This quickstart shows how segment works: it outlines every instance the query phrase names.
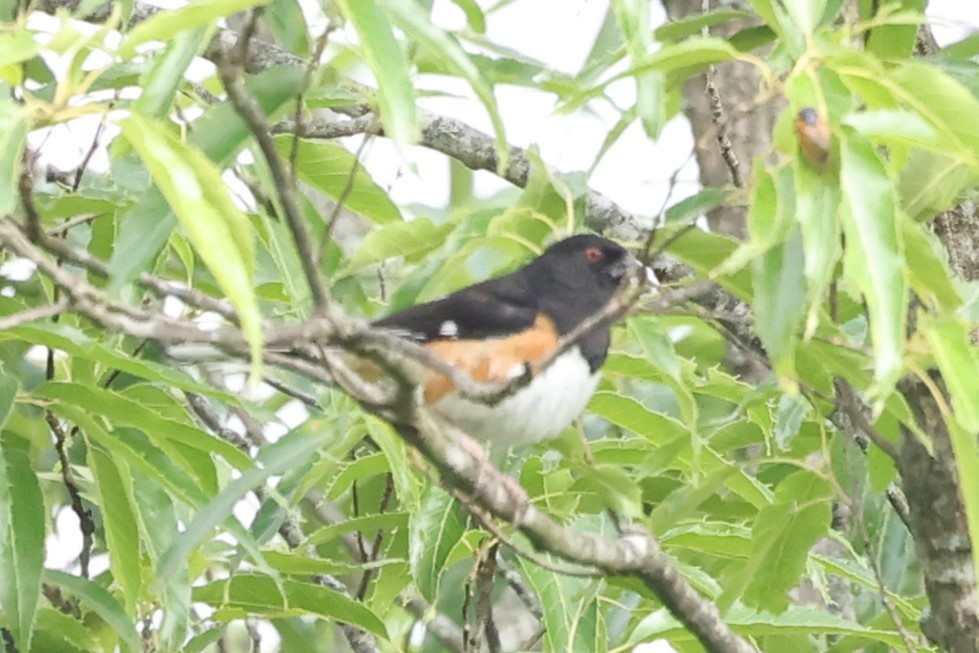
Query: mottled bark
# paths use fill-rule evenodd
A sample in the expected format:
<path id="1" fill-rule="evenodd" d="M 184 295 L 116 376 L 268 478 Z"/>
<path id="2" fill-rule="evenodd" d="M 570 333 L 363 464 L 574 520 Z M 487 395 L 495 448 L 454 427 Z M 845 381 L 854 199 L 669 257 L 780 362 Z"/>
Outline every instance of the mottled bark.
<path id="1" fill-rule="evenodd" d="M 949 435 L 937 403 L 923 382 L 914 378 L 901 384 L 901 388 L 911 405 L 918 423 L 933 441 L 933 455 L 911 434 L 906 432 L 898 464 L 910 511 L 910 523 L 930 605 L 922 619 L 922 629 L 931 642 L 951 653 L 974 653 L 979 650 L 979 616 L 977 610 L 976 578 L 964 506 L 961 498 L 957 472 Z M 939 387 L 942 383 L 936 372 L 933 378 Z"/>
<path id="2" fill-rule="evenodd" d="M 934 231 L 944 244 L 949 255 L 949 262 L 953 272 L 961 279 L 971 281 L 979 280 L 979 205 L 974 201 L 968 200 L 939 215 L 934 221 Z"/>
<path id="3" fill-rule="evenodd" d="M 898 465 L 910 509 L 911 525 L 930 607 L 922 618 L 922 629 L 932 643 L 951 653 L 979 651 L 979 595 L 976 588 L 976 573 L 972 556 L 972 546 L 950 437 L 934 397 L 920 380 L 906 380 L 901 387 L 921 427 L 934 442 L 932 455 L 911 433 L 905 433 Z M 979 207 L 974 201 L 965 201 L 936 217 L 932 227 L 947 251 L 951 270 L 961 279 L 971 281 L 979 279 Z M 947 404 L 949 399 L 939 376 L 937 372 L 932 375 Z"/>

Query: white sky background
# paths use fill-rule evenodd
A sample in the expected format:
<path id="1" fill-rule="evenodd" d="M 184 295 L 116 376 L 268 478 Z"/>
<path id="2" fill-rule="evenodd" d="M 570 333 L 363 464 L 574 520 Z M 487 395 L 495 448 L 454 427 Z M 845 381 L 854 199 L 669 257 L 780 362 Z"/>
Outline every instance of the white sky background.
<path id="1" fill-rule="evenodd" d="M 599 29 L 609 0 L 520 0 L 487 17 L 487 38 L 565 73 L 579 71 Z M 544 160 L 565 173 L 589 168 L 606 134 L 618 118 L 606 105 L 597 113 L 580 112 L 569 116 L 555 115 L 555 100 L 547 94 L 524 88 L 502 86 L 495 93 L 511 145 L 538 147 Z M 686 121 L 681 117 L 669 122 L 657 142 L 648 141 L 638 124 L 633 125 L 608 152 L 590 181 L 590 186 L 632 212 L 647 216 L 657 213 L 663 204 L 670 176 L 690 157 L 692 138 Z M 416 202 L 436 206 L 444 206 L 448 198 L 448 163 L 443 155 L 419 148 L 412 149 L 406 162 L 384 139 L 374 139 L 364 161 L 377 182 L 390 190 L 393 200 L 401 206 Z M 979 29 L 979 3 L 972 0 L 931 0 L 928 8 L 939 43 L 954 42 Z M 57 128 L 58 148 L 45 147 L 46 161 L 68 171 L 78 165 L 89 146 L 99 118 L 95 117 Z M 57 514 L 55 530 L 48 536 L 46 565 L 53 568 L 72 568 L 82 545 L 76 517 L 69 508 Z M 419 103 L 428 109 L 457 118 L 491 134 L 491 127 L 482 106 L 475 99 L 423 98 Z M 435 21 L 444 28 L 461 27 L 462 14 L 449 0 L 435 0 Z M 672 201 L 698 191 L 696 164 L 688 162 L 679 177 Z M 477 194 L 485 195 L 507 185 L 489 173 L 476 173 Z M 422 88 L 443 88 L 471 98 L 472 94 L 462 83 L 446 87 L 444 79 L 428 78 L 421 82 Z M 630 82 L 626 80 L 610 89 L 620 106 L 629 106 L 632 94 Z M 246 523 L 254 516 L 254 506 L 242 504 L 235 514 Z M 654 26 L 665 18 L 659 2 L 651 3 Z M 92 560 L 93 574 L 108 567 L 104 555 Z M 104 152 L 94 157 L 93 168 L 104 171 L 107 162 Z M 318 13 L 316 0 L 300 0 L 311 16 Z M 266 631 L 262 650 L 272 650 L 276 637 Z M 316 37 L 324 24 L 318 19 L 311 22 Z M 294 425 L 296 414 L 282 415 L 283 421 Z M 642 646 L 643 653 L 672 649 Z M 182 2 L 162 0 L 152 3 L 171 6 Z M 40 145 L 40 138 L 31 138 L 32 146 Z M 492 4 L 489 0 L 478 0 L 483 7 Z"/>

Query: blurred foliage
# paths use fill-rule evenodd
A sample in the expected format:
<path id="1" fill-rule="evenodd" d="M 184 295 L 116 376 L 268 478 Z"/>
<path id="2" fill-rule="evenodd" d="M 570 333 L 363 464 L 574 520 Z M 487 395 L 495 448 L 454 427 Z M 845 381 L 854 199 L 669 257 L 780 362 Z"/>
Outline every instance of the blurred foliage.
<path id="1" fill-rule="evenodd" d="M 979 49 L 973 36 L 926 59 L 911 59 L 923 2 L 894 0 L 877 14 L 844 21 L 840 1 L 759 0 L 655 27 L 642 0 L 613 0 L 580 72 L 558 72 L 489 39 L 490 3 L 453 0 L 466 25 L 448 32 L 430 20 L 431 1 L 341 0 L 321 6 L 333 27 L 322 65 L 311 73 L 283 65 L 249 77 L 247 87 L 272 122 L 294 116 L 298 97 L 311 109 L 367 102 L 379 107 L 386 135 L 404 152 L 419 138 L 417 100 L 429 75 L 456 78 L 486 110 L 501 154 L 506 137 L 493 90 L 504 85 L 526 86 L 553 95 L 561 112 L 582 112 L 599 103 L 619 112 L 598 159 L 637 121 L 652 140 L 682 107 L 681 85 L 709 65 L 738 59 L 758 68 L 768 93 L 787 98 L 774 133 L 774 152 L 758 162 L 744 192 L 713 189 L 669 208 L 657 244 L 719 201 L 750 203 L 749 239 L 740 243 L 692 229 L 672 241 L 667 251 L 750 305 L 774 375 L 754 386 L 724 371 L 725 339 L 712 316 L 635 314 L 617 329 L 602 383 L 581 423 L 553 443 L 523 452 L 511 468 L 536 502 L 574 528 L 613 532 L 608 507 L 652 528 L 693 586 L 719 604 L 726 621 L 765 651 L 884 651 L 903 647 L 901 630 L 925 648 L 918 624 L 925 602 L 912 540 L 881 494 L 897 471 L 878 450 L 867 457 L 834 425 L 833 378 L 844 378 L 868 404 L 877 431 L 896 444 L 904 425 L 922 437 L 896 384 L 903 376 L 938 367 L 952 393 L 946 419 L 956 438 L 970 523 L 979 526 L 979 472 L 973 475 L 979 364 L 971 342 L 977 292 L 951 276 L 928 220 L 972 192 L 979 177 Z M 270 379 L 313 398 L 319 406 L 306 412 L 276 389 L 242 393 L 242 366 L 174 369 L 151 343 L 104 331 L 71 311 L 0 333 L 0 622 L 19 651 L 188 651 L 245 650 L 244 623 L 275 631 L 282 651 L 342 651 L 338 621 L 373 633 L 383 651 L 443 651 L 433 637 L 419 638 L 405 600 L 418 596 L 460 622 L 466 576 L 485 537 L 416 464 L 391 429 L 338 391 L 275 369 L 262 370 Z M 258 27 L 301 60 L 316 51 L 318 39 L 295 0 L 200 0 L 122 30 L 133 4 L 121 1 L 107 24 L 84 30 L 65 12 L 52 35 L 22 14 L 0 29 L 0 213 L 24 218 L 16 193 L 28 135 L 50 129 L 39 150 L 61 147 L 59 127 L 92 115 L 106 123 L 110 170 L 83 174 L 77 187 L 37 180 L 35 198 L 43 224 L 72 246 L 108 262 L 107 279 L 64 265 L 123 302 L 154 301 L 136 281 L 144 271 L 231 301 L 256 351 L 261 321 L 294 323 L 311 312 L 310 297 L 270 173 L 245 124 L 225 100 L 213 67 L 191 82 L 188 73 L 224 17 L 264 4 Z M 304 198 L 306 227 L 323 246 L 320 262 L 332 296 L 352 314 L 367 317 L 431 298 L 512 268 L 556 238 L 584 227 L 586 175 L 561 180 L 535 164 L 526 189 L 477 199 L 470 176 L 454 169 L 453 206 L 397 206 L 357 161 L 348 143 L 277 136 L 276 143 L 309 193 L 344 202 L 345 238 L 322 234 L 332 218 Z M 502 548 L 541 603 L 545 651 L 610 651 L 663 637 L 683 652 L 702 649 L 649 591 L 621 578 L 570 578 Z M 44 566 L 55 515 L 73 509 L 64 479 L 70 475 L 93 522 L 93 576 Z M 50 278 L 36 273 L 14 276 L 14 257 L 5 250 L 1 316 L 52 303 L 60 295 Z M 188 394 L 199 396 L 225 424 L 247 414 L 276 438 L 244 453 L 202 424 L 188 408 Z M 822 166 L 801 155 L 795 117 L 807 106 L 823 118 L 828 146 Z M 309 547 L 288 552 L 277 532 L 286 517 L 298 519 Z M 701 36 L 701 28 L 749 17 L 757 20 L 728 39 Z M 635 103 L 620 107 L 607 92 L 618 79 L 635 84 Z M 349 583 L 349 595 L 312 582 L 313 574 L 331 574 Z M 833 505 L 848 506 L 851 519 L 831 529 Z M 370 73 L 374 91 L 347 81 Z M 853 608 L 835 605 L 840 587 Z M 835 553 L 812 548 L 828 538 Z M 232 194 L 221 180 L 240 179 Z M 63 457 L 52 442 L 66 438 Z"/>

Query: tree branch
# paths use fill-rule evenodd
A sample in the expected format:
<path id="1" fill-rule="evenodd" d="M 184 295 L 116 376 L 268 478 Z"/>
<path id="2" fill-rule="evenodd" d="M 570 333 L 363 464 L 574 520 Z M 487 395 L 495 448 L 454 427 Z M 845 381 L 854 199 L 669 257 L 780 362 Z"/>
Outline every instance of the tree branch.
<path id="1" fill-rule="evenodd" d="M 610 576 L 630 576 L 639 580 L 657 595 L 674 616 L 684 624 L 710 653 L 756 653 L 756 649 L 724 624 L 716 606 L 697 592 L 682 575 L 673 560 L 664 552 L 657 539 L 647 531 L 637 528 L 617 538 L 609 539 L 594 533 L 580 532 L 562 526 L 550 517 L 510 491 L 505 475 L 472 455 L 468 448 L 459 444 L 466 435 L 451 428 L 444 431 L 423 410 L 402 406 L 402 417 L 406 419 L 398 427 L 402 436 L 436 466 L 447 483 L 478 498 L 480 503 L 497 517 L 515 523 L 534 546 L 574 563 L 594 566 Z"/>
<path id="2" fill-rule="evenodd" d="M 0 319 L 0 331 L 2 331 L 15 328 L 23 324 L 52 317 L 61 314 L 68 308 L 69 304 L 68 300 L 63 297 L 57 300 L 54 304 L 29 309 Z"/>

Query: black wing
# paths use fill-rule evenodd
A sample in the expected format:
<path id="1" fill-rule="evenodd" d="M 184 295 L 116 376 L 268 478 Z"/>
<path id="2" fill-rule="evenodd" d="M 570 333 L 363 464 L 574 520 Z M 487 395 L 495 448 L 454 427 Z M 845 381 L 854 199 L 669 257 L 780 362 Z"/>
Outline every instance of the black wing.
<path id="1" fill-rule="evenodd" d="M 402 331 L 409 336 L 425 342 L 440 339 L 481 339 L 505 336 L 523 331 L 531 327 L 538 315 L 538 301 L 519 272 L 482 282 L 463 289 L 444 298 L 408 308 L 373 322 L 374 326 Z"/>

